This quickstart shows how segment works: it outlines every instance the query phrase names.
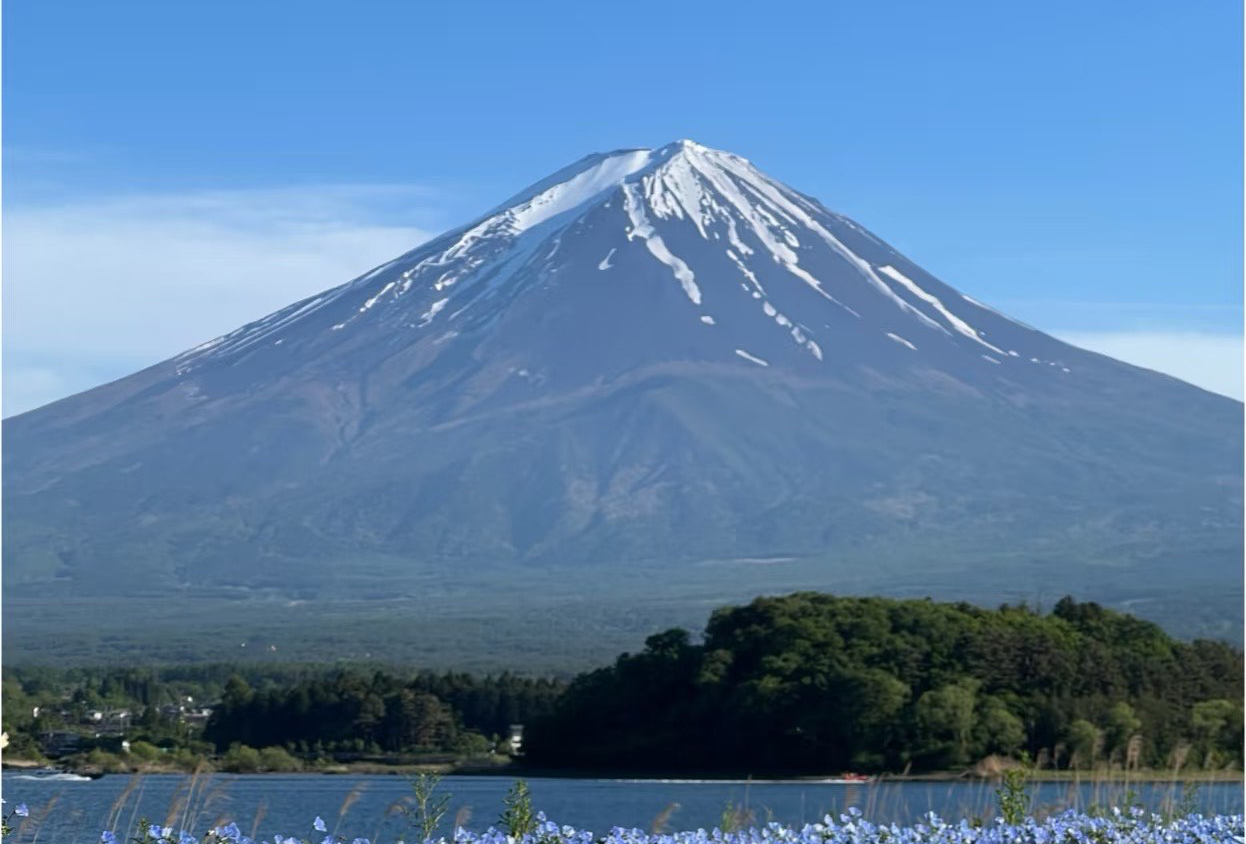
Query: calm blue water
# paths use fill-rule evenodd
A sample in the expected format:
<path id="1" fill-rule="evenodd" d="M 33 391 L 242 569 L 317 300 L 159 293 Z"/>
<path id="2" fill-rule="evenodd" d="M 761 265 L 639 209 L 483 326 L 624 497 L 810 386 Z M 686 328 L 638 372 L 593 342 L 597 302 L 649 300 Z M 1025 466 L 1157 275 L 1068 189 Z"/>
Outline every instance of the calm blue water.
<path id="1" fill-rule="evenodd" d="M 535 806 L 557 822 L 604 833 L 613 825 L 651 829 L 656 818 L 674 804 L 668 823 L 669 830 L 716 826 L 727 803 L 747 804 L 760 823 L 768 819 L 794 824 L 817 821 L 825 814 L 856 805 L 873 821 L 908 823 L 930 810 L 953 820 L 968 816 L 993 816 L 995 801 L 992 783 L 885 783 L 878 785 L 845 785 L 810 782 L 704 782 L 585 779 L 534 779 L 529 782 Z M 357 836 L 388 844 L 404 834 L 404 821 L 393 809 L 411 790 L 402 776 L 307 775 L 218 775 L 195 782 L 188 810 L 180 811 L 174 824 L 199 834 L 216 823 L 232 820 L 247 834 L 310 836 L 314 816 L 324 816 L 329 829 L 350 838 Z M 7 804 L 29 803 L 32 815 L 11 843 L 35 840 L 59 844 L 95 844 L 111 815 L 117 819 L 110 827 L 120 834 L 132 829 L 140 816 L 166 823 L 174 806 L 184 801 L 191 778 L 177 775 L 113 776 L 86 782 L 41 781 L 7 770 L 0 779 Z M 512 779 L 501 777 L 447 777 L 441 789 L 451 795 L 449 818 L 459 815 L 465 827 L 481 830 L 496 822 Z M 1125 800 L 1124 787 L 1049 783 L 1032 786 L 1035 810 L 1119 804 Z M 1242 813 L 1244 795 L 1240 783 L 1202 784 L 1196 798 L 1203 813 Z M 1181 785 L 1145 784 L 1135 787 L 1138 801 L 1156 811 L 1181 797 Z"/>

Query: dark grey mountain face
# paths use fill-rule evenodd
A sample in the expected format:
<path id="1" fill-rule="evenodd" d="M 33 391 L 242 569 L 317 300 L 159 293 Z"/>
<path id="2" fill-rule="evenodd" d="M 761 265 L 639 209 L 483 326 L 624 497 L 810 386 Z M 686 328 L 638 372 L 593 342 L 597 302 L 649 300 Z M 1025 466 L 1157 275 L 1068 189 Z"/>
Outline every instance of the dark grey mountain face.
<path id="1" fill-rule="evenodd" d="M 519 613 L 529 590 L 576 607 L 589 598 L 638 607 L 668 599 L 699 614 L 713 600 L 798 587 L 995 599 L 1075 595 L 1129 606 L 1185 632 L 1240 630 L 1242 527 L 1242 405 L 1168 377 L 1074 348 L 961 295 L 860 226 L 764 175 L 740 157 L 688 143 L 590 156 L 521 193 L 487 216 L 337 287 L 144 371 L 4 422 L 4 580 L 11 608 L 26 598 L 241 595 L 249 600 L 406 600 L 428 621 L 442 602 L 492 600 Z"/>

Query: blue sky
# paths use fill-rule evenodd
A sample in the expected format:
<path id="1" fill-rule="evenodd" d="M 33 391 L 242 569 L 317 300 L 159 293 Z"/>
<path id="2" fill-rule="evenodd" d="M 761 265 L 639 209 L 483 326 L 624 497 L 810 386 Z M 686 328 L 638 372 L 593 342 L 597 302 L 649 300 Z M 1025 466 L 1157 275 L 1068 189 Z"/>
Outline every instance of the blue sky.
<path id="1" fill-rule="evenodd" d="M 3 5 L 4 414 L 10 415 L 165 358 L 310 292 L 340 283 L 593 150 L 660 145 L 682 136 L 745 155 L 764 170 L 858 220 L 953 286 L 1045 330 L 1240 397 L 1242 306 L 1242 22 L 1239 2 L 963 3 L 367 3 L 72 3 L 44 0 Z"/>

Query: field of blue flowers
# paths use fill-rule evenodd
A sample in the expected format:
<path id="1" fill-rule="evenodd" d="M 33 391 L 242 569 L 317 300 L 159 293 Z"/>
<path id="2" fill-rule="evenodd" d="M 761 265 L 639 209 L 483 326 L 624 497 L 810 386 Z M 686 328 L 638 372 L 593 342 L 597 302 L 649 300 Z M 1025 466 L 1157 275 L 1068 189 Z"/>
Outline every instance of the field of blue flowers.
<path id="1" fill-rule="evenodd" d="M 559 825 L 538 814 L 532 831 L 516 836 L 495 828 L 479 834 L 457 829 L 449 843 L 440 837 L 430 844 L 1228 844 L 1245 842 L 1242 815 L 1190 816 L 1165 819 L 1136 808 L 1129 811 L 1114 810 L 1100 817 L 1069 811 L 1040 820 L 1030 818 L 1011 824 L 998 817 L 993 824 L 976 825 L 968 821 L 948 824 L 933 813 L 912 826 L 878 825 L 868 822 L 856 808 L 836 819 L 827 816 L 822 823 L 795 828 L 774 824 L 732 832 L 698 830 L 665 834 L 616 827 L 603 835 Z M 256 840 L 247 837 L 232 823 L 210 830 L 199 838 L 187 832 L 149 824 L 129 841 L 135 844 L 373 844 L 366 839 L 326 834 L 325 822 L 318 816 L 310 826 L 310 834 L 291 836 L 279 834 Z M 5 833 L 28 814 L 24 804 L 5 817 Z M 105 829 L 99 839 L 102 844 L 127 844 L 118 835 Z"/>

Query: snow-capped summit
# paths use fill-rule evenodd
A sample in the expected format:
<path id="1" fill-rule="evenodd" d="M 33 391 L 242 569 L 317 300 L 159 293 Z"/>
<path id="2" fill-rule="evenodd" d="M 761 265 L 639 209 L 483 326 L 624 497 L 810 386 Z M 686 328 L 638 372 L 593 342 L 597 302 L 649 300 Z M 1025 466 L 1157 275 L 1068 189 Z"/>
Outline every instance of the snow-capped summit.
<path id="1" fill-rule="evenodd" d="M 797 587 L 928 593 L 993 601 L 1053 590 L 1161 611 L 1210 582 L 1234 612 L 1241 583 L 1241 404 L 1180 382 L 1069 346 L 957 292 L 855 222 L 769 176 L 744 158 L 685 140 L 659 147 L 592 154 L 521 191 L 489 212 L 363 275 L 126 378 L 5 422 L 5 585 L 40 595 L 124 593 L 123 570 L 152 590 L 268 589 L 297 595 L 467 595 L 552 594 L 573 603 L 591 594 L 638 602 L 668 580 L 699 614 L 704 601 Z"/>
<path id="2" fill-rule="evenodd" d="M 506 335 L 506 366 L 555 377 L 573 369 L 579 379 L 609 376 L 655 360 L 683 359 L 817 371 L 842 369 L 879 346 L 917 361 L 978 367 L 1051 368 L 1043 377 L 1072 374 L 1066 347 L 969 299 L 942 284 L 860 226 L 764 174 L 744 158 L 683 140 L 655 149 L 629 149 L 588 156 L 522 191 L 482 217 L 333 290 L 294 305 L 179 357 L 178 373 L 192 378 L 206 366 L 268 356 L 280 369 L 356 343 L 360 335 L 383 330 L 387 346 L 421 347 L 434 359 Z M 645 340 L 628 350 L 620 336 L 602 357 L 575 339 L 587 330 L 596 336 L 625 314 L 637 322 L 622 332 Z M 576 348 L 571 360 L 557 360 L 557 349 L 525 350 L 521 333 L 534 319 L 542 322 L 541 348 L 562 338 Z M 1040 369 L 1007 377 L 1031 378 Z"/>

